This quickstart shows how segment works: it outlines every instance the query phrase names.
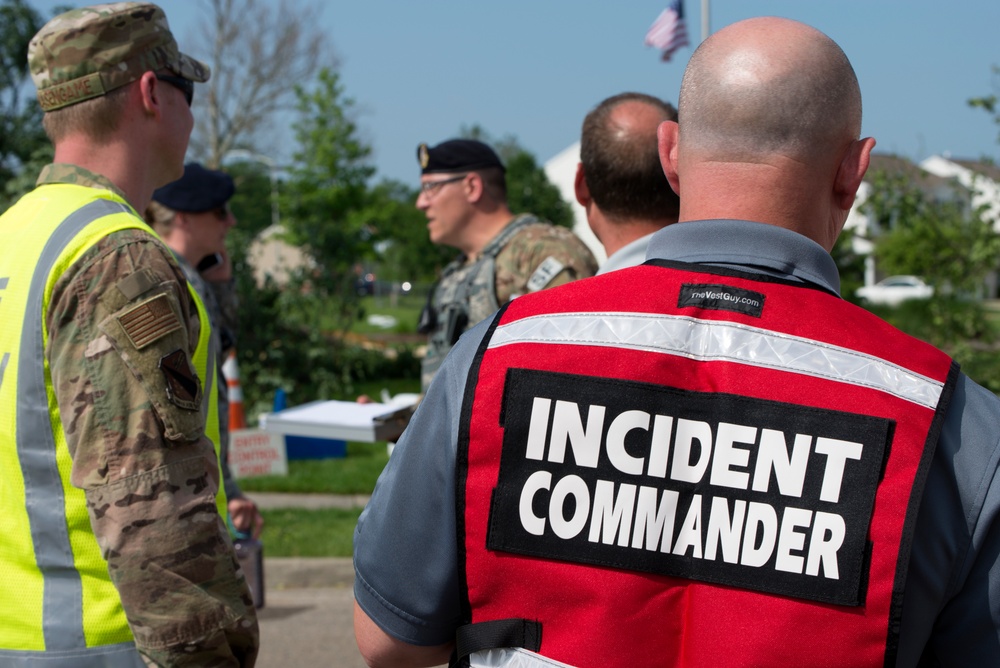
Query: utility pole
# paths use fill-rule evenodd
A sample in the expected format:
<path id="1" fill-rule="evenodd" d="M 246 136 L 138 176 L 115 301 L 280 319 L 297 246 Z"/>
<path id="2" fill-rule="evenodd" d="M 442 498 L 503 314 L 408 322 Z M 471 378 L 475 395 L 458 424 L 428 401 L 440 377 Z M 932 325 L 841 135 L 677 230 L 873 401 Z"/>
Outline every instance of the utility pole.
<path id="1" fill-rule="evenodd" d="M 710 27 L 710 0 L 701 0 L 701 42 L 705 41 L 711 32 Z"/>

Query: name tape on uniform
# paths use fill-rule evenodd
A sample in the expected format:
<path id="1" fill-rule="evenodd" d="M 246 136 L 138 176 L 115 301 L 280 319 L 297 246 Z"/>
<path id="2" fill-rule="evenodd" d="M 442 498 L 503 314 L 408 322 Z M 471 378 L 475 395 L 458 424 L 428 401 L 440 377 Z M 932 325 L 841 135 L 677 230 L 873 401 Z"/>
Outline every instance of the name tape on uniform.
<path id="1" fill-rule="evenodd" d="M 541 263 L 533 273 L 526 284 L 526 288 L 528 292 L 533 292 L 538 291 L 544 288 L 565 268 L 565 264 L 553 256 L 549 256 Z"/>
<path id="2" fill-rule="evenodd" d="M 893 428 L 892 420 L 725 394 L 685 391 L 652 384 L 516 369 L 508 371 L 502 405 L 503 448 L 498 483 L 492 498 L 487 547 L 492 550 L 666 575 L 842 605 L 862 605 L 867 577 L 868 527 Z"/>

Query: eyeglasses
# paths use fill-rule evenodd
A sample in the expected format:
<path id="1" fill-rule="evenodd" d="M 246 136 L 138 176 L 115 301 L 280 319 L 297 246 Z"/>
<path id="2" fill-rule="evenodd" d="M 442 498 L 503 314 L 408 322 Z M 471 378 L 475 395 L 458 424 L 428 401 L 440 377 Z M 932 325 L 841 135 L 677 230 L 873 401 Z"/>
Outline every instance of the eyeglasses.
<path id="1" fill-rule="evenodd" d="M 463 180 L 468 174 L 463 174 L 446 179 L 434 181 L 423 182 L 420 186 L 420 193 L 425 195 L 428 197 L 433 197 L 440 188 L 447 184 Z"/>
<path id="2" fill-rule="evenodd" d="M 155 75 L 157 80 L 162 81 L 175 87 L 182 91 L 189 107 L 193 104 L 194 82 L 183 78 L 170 75 L 157 73 Z"/>

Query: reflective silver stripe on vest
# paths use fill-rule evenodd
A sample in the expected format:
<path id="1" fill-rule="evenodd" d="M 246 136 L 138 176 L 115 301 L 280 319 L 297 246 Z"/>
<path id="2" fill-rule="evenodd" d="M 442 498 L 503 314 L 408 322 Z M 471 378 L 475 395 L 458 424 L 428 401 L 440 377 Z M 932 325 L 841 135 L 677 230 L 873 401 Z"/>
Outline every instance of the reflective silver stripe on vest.
<path id="1" fill-rule="evenodd" d="M 68 535 L 64 492 L 56 461 L 55 441 L 50 420 L 44 369 L 43 310 L 46 283 L 55 263 L 66 247 L 87 225 L 107 215 L 132 211 L 122 204 L 102 199 L 87 204 L 66 218 L 47 241 L 35 269 L 29 289 L 21 341 L 20 361 L 18 365 L 17 428 L 16 438 L 17 450 L 25 486 L 25 501 L 37 564 L 44 578 L 43 623 L 46 665 L 56 665 L 48 662 L 48 650 L 77 652 L 86 647 L 84 636 L 82 586 L 79 573 L 76 569 Z M 77 656 L 72 659 L 74 666 L 109 665 L 104 659 L 90 663 Z"/>
<path id="2" fill-rule="evenodd" d="M 3 384 L 4 373 L 8 364 L 10 356 L 10 353 L 4 353 L 0 361 L 0 388 Z M 9 281 L 9 277 L 0 278 L 0 290 L 6 289 Z"/>
<path id="3" fill-rule="evenodd" d="M 206 420 L 209 413 L 209 399 L 216 373 L 213 372 L 216 362 L 216 351 L 210 340 L 207 346 L 207 361 L 205 369 L 203 384 L 203 401 L 202 406 Z M 200 323 L 200 327 L 210 326 L 210 323 Z M 206 308 L 206 316 L 208 315 Z M 221 423 L 219 427 L 221 431 Z"/>
<path id="4" fill-rule="evenodd" d="M 469 655 L 470 668 L 574 668 L 571 665 L 553 660 L 522 648 L 502 648 L 481 651 Z"/>
<path id="5" fill-rule="evenodd" d="M 0 361 L 0 388 L 3 384 L 4 374 L 9 362 L 10 353 L 4 353 Z"/>
<path id="6" fill-rule="evenodd" d="M 0 650 L 0 668 L 73 668 L 147 668 L 132 642 L 111 645 L 106 645 L 90 648 L 51 652 L 36 652 Z"/>
<path id="7" fill-rule="evenodd" d="M 936 407 L 943 388 L 943 384 L 888 361 L 845 348 L 750 326 L 678 316 L 622 312 L 616 313 L 570 313 L 535 316 L 497 327 L 489 344 L 490 348 L 519 343 L 544 343 L 605 346 L 676 355 L 703 361 L 726 361 L 793 372 L 874 389 L 931 409 Z"/>

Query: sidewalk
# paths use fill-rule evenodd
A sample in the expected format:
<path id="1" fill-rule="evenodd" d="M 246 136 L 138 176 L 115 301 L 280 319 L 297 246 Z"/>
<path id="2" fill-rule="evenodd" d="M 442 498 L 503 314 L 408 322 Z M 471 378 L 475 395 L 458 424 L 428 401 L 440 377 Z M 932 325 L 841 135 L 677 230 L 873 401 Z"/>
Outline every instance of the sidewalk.
<path id="1" fill-rule="evenodd" d="M 257 612 L 261 635 L 261 648 L 257 663 L 258 668 L 312 667 L 365 668 L 353 636 L 353 594 L 354 572 L 350 557 L 310 558 L 267 558 L 265 545 L 264 573 L 265 581 L 265 606 Z M 362 507 L 367 503 L 367 495 L 352 496 L 257 493 L 247 493 L 262 509 L 298 507 L 310 509 Z"/>
<path id="2" fill-rule="evenodd" d="M 348 557 L 305 558 L 299 557 L 267 557 L 265 542 L 265 567 L 266 587 L 267 591 L 320 587 L 353 587 L 353 571 L 352 560 Z M 314 510 L 329 508 L 341 508 L 345 509 L 364 507 L 369 499 L 369 495 L 304 494 L 248 492 L 248 496 L 262 509 L 299 508 Z"/>
<path id="3" fill-rule="evenodd" d="M 313 510 L 328 508 L 342 508 L 346 509 L 366 506 L 371 495 L 298 494 L 292 493 L 247 492 L 246 496 L 250 498 L 262 509 L 291 508 L 301 508 Z"/>
<path id="4" fill-rule="evenodd" d="M 258 613 L 261 637 L 261 647 L 256 668 L 328 668 L 367 668 L 357 648 L 353 631 L 353 595 L 354 571 L 350 557 L 308 558 L 269 558 L 264 556 L 265 605 Z M 366 495 L 247 493 L 262 509 L 297 507 L 310 509 L 363 507 L 370 498 Z"/>

